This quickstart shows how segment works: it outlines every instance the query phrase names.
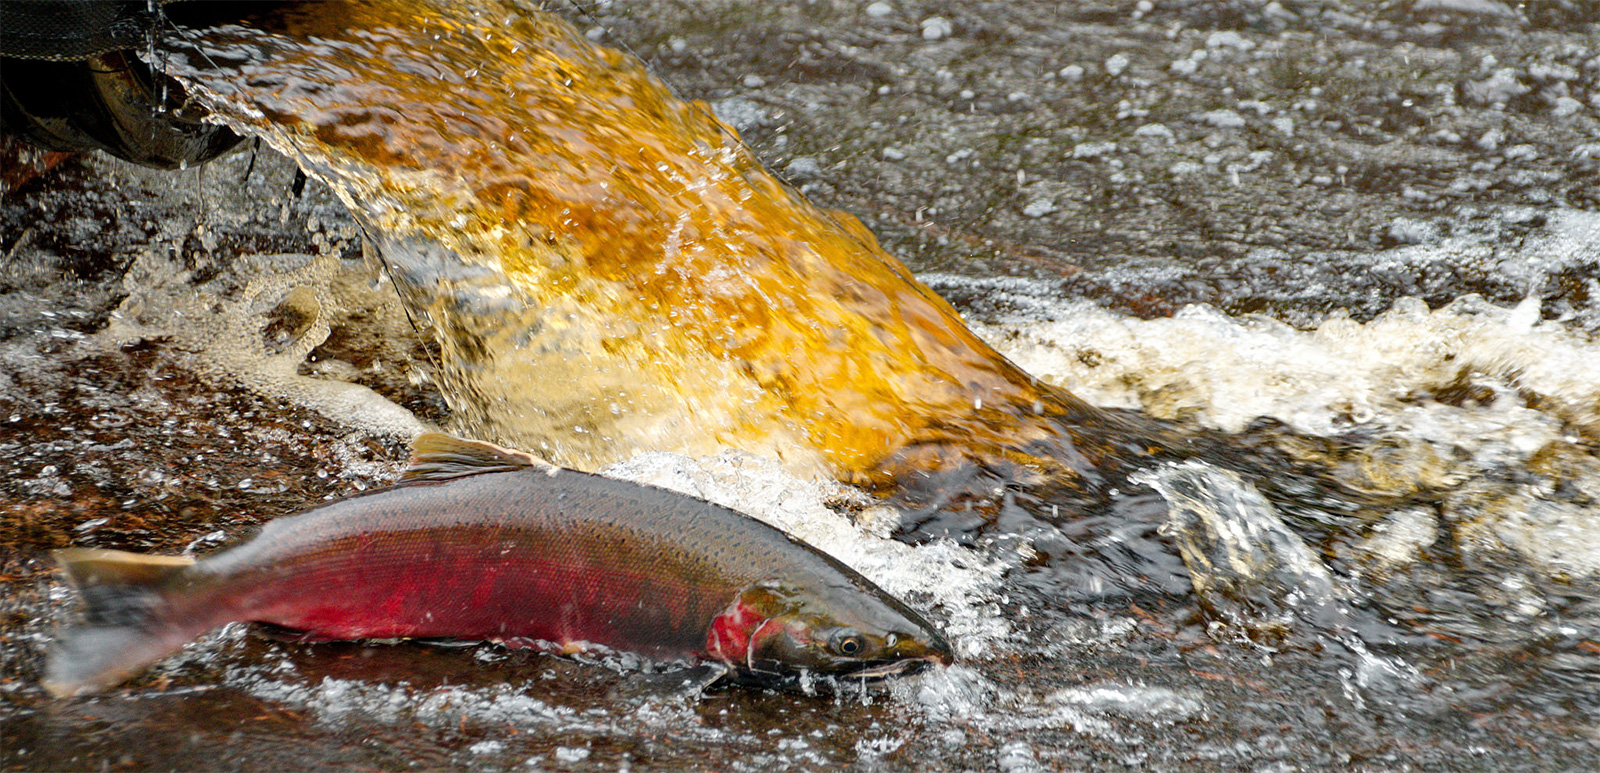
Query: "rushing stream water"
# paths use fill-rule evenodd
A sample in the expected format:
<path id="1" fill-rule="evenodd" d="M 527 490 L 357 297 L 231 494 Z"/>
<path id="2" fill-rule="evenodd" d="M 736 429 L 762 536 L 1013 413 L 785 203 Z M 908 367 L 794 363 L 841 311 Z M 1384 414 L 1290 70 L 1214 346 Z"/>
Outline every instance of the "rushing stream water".
<path id="1" fill-rule="evenodd" d="M 700 107 L 680 102 L 636 65 L 541 11 L 508 4 L 397 2 L 327 4 L 194 34 L 165 64 L 234 127 L 269 141 L 196 170 L 163 174 L 90 158 L 5 199 L 0 295 L 0 764 L 7 768 L 642 770 L 1589 770 L 1600 755 L 1600 345 L 1600 219 L 1579 200 L 1478 204 L 1454 213 L 1448 236 L 1396 220 L 1388 244 L 1262 248 L 1208 263 L 1099 262 L 1052 273 L 1052 254 L 914 262 L 920 285 L 853 220 L 814 207 L 763 171 L 753 152 L 778 153 L 757 102 L 720 99 L 716 113 L 762 143 L 752 152 Z M 105 696 L 53 701 L 36 688 L 42 652 L 73 601 L 46 555 L 69 544 L 163 552 L 205 551 L 262 521 L 394 480 L 410 433 L 435 424 L 536 448 L 560 461 L 718 501 L 775 524 L 849 563 L 941 625 L 962 659 L 956 666 L 837 696 L 686 690 L 671 675 L 479 646 L 281 643 L 231 625 Z M 784 165 L 817 196 L 858 184 L 805 159 Z M 943 16 L 881 33 L 935 47 L 952 35 Z M 1022 223 L 1048 217 L 1067 197 L 1025 189 Z M 1207 153 L 1229 154 L 1228 119 L 1200 117 Z M 1237 36 L 1201 45 L 1217 61 L 1257 45 Z M 1088 165 L 1122 151 L 1074 144 L 1066 157 Z M 891 136 L 878 162 L 905 160 L 910 130 Z M 860 9 L 866 35 L 896 17 Z M 986 110 L 1023 110 L 1012 89 Z M 675 35 L 658 41 L 668 58 L 689 46 Z"/>

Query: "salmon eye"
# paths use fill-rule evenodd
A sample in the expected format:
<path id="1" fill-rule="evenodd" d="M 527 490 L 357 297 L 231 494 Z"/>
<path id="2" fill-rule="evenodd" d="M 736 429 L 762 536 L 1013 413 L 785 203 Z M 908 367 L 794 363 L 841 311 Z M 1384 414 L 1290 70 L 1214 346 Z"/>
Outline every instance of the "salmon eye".
<path id="1" fill-rule="evenodd" d="M 829 646 L 835 653 L 846 656 L 854 656 L 860 653 L 864 647 L 864 643 L 859 633 L 851 629 L 839 629 L 830 638 Z"/>

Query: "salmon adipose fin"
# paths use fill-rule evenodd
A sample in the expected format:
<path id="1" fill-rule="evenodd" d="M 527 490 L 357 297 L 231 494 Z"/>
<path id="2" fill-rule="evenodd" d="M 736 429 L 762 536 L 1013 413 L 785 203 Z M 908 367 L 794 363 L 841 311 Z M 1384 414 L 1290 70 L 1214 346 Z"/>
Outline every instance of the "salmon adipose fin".
<path id="1" fill-rule="evenodd" d="M 191 638 L 188 634 L 177 633 L 168 618 L 169 605 L 163 589 L 195 562 L 189 557 L 144 555 L 100 549 L 68 549 L 55 553 L 70 582 L 78 589 L 85 607 L 82 622 L 64 631 L 50 654 L 43 687 L 58 698 L 90 692 L 113 685 L 183 646 Z"/>
<path id="2" fill-rule="evenodd" d="M 559 468 L 528 453 L 506 448 L 484 441 L 470 440 L 439 433 L 430 432 L 419 435 L 412 443 L 412 457 L 408 469 L 403 472 L 400 480 L 401 484 L 442 482 L 466 476 L 523 469 L 541 469 L 554 474 Z"/>

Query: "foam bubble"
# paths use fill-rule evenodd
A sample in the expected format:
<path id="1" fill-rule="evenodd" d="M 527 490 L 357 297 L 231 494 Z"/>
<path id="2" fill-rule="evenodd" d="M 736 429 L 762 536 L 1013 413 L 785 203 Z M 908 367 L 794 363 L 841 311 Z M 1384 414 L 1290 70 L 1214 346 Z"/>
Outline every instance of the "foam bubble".
<path id="1" fill-rule="evenodd" d="M 1490 398 L 1473 407 L 1505 412 L 1525 406 L 1591 434 L 1600 432 L 1600 307 L 1571 307 L 1570 300 L 1552 300 L 1558 319 L 1541 319 L 1541 299 L 1531 296 L 1512 306 L 1496 305 L 1470 294 L 1433 311 L 1421 299 L 1401 297 L 1373 320 L 1361 324 L 1335 310 L 1312 329 L 1300 329 L 1264 316 L 1231 317 L 1207 305 L 1190 305 L 1169 318 L 1139 320 L 1063 295 L 1053 284 L 1016 278 L 976 279 L 932 273 L 921 278 L 931 285 L 982 300 L 964 313 L 974 330 L 1024 369 L 1100 405 L 1139 408 L 1162 417 L 1185 417 L 1233 432 L 1260 416 L 1274 417 L 1305 433 L 1334 434 L 1365 423 L 1392 424 L 1411 405 L 1452 385 L 1470 387 Z M 1542 228 L 1509 248 L 1492 233 L 1464 233 L 1434 245 L 1413 245 L 1374 254 L 1328 256 L 1375 267 L 1472 266 L 1514 287 L 1548 288 L 1556 275 L 1591 276 L 1600 247 L 1600 214 L 1556 209 Z M 1514 224 L 1532 216 L 1508 210 L 1498 219 Z M 1469 445 L 1476 428 L 1465 428 L 1451 440 Z M 1600 291 L 1600 280 L 1587 279 L 1591 294 Z M 1507 416 L 1508 423 L 1523 423 L 1526 416 Z"/>
<path id="2" fill-rule="evenodd" d="M 99 337 L 109 344 L 159 337 L 186 353 L 194 368 L 210 377 L 232 381 L 252 391 L 296 403 L 347 424 L 386 436 L 411 437 L 429 428 L 409 411 L 362 385 L 299 374 L 308 354 L 327 339 L 341 304 L 352 296 L 351 287 L 367 282 L 365 269 L 348 268 L 336 254 L 277 254 L 245 255 L 234 258 L 223 273 L 204 281 L 177 260 L 152 250 L 137 258 L 123 280 L 129 295 L 113 314 L 112 323 Z"/>
<path id="3" fill-rule="evenodd" d="M 1101 683 L 1090 687 L 1062 689 L 1049 694 L 1048 701 L 1077 706 L 1100 713 L 1116 715 L 1131 719 L 1155 723 L 1174 723 L 1204 716 L 1205 700 L 1186 691 L 1181 692 L 1162 687 Z"/>

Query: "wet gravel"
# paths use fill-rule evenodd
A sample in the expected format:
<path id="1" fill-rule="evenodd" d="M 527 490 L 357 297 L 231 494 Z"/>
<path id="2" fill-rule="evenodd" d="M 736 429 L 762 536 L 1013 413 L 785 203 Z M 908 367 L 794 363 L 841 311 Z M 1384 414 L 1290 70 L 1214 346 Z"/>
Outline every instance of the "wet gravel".
<path id="1" fill-rule="evenodd" d="M 1404 294 L 1439 305 L 1471 291 L 1508 302 L 1533 293 L 1549 299 L 1547 316 L 1592 303 L 1594 262 L 1533 276 L 1506 276 L 1492 256 L 1474 265 L 1372 265 L 1362 257 L 1381 248 L 1473 235 L 1510 251 L 1556 207 L 1594 209 L 1600 189 L 1600 6 L 1577 0 L 1512 6 L 1490 0 L 1141 2 L 618 3 L 567 12 L 578 24 L 610 31 L 687 96 L 705 100 L 787 178 L 816 201 L 857 214 L 915 270 L 1026 276 L 1059 281 L 1063 291 L 1139 316 L 1164 316 L 1191 302 L 1214 303 L 1230 313 L 1264 312 L 1310 326 L 1336 308 L 1367 320 Z"/>
<path id="2" fill-rule="evenodd" d="M 119 275 L 149 246 L 221 258 L 233 250 L 320 251 L 306 218 L 329 202 L 298 203 L 281 168 L 263 180 L 278 211 L 208 237 L 193 214 L 164 208 L 160 185 L 98 162 L 68 162 L 0 202 L 0 726 L 0 767 L 19 770 L 192 768 L 258 770 L 292 767 L 514 769 L 1285 770 L 1588 770 L 1600 752 L 1593 663 L 1577 645 L 1550 659 L 1536 647 L 1412 651 L 1424 681 L 1390 678 L 1331 642 L 1277 654 L 1211 638 L 1192 600 L 1158 594 L 1106 604 L 1047 605 L 1017 586 L 1005 609 L 1021 626 L 1021 646 L 924 688 L 927 694 L 827 703 L 799 696 L 730 692 L 693 700 L 604 669 L 547 658 L 511 660 L 489 647 L 466 653 L 422 647 L 291 646 L 224 631 L 193 657 L 147 675 L 110 699 L 53 705 L 35 686 L 42 648 L 68 601 L 44 554 L 65 544 L 172 552 L 241 536 L 254 524 L 391 480 L 405 453 L 399 443 L 194 373 L 185 352 L 160 338 L 118 348 L 93 339 L 125 293 Z M 1600 6 L 1581 0 L 1512 5 L 1486 0 L 1132 2 L 685 2 L 554 5 L 598 37 L 614 34 L 687 96 L 707 100 L 776 170 L 818 202 L 857 214 L 915 270 L 1040 279 L 1113 310 L 1155 318 L 1197 301 L 1311 327 L 1339 309 L 1366 320 L 1408 294 L 1437 306 L 1470 292 L 1504 303 L 1540 295 L 1546 319 L 1566 317 L 1595 333 L 1600 260 L 1578 256 L 1531 267 L 1509 264 L 1560 208 L 1595 210 L 1600 173 Z M 1472 242 L 1471 260 L 1376 262 L 1380 249 Z M 368 384 L 426 415 L 443 410 L 424 385 L 390 374 Z M 364 366 L 370 353 L 337 329 L 319 356 Z M 480 705 L 503 688 L 538 699 L 507 713 Z"/>

